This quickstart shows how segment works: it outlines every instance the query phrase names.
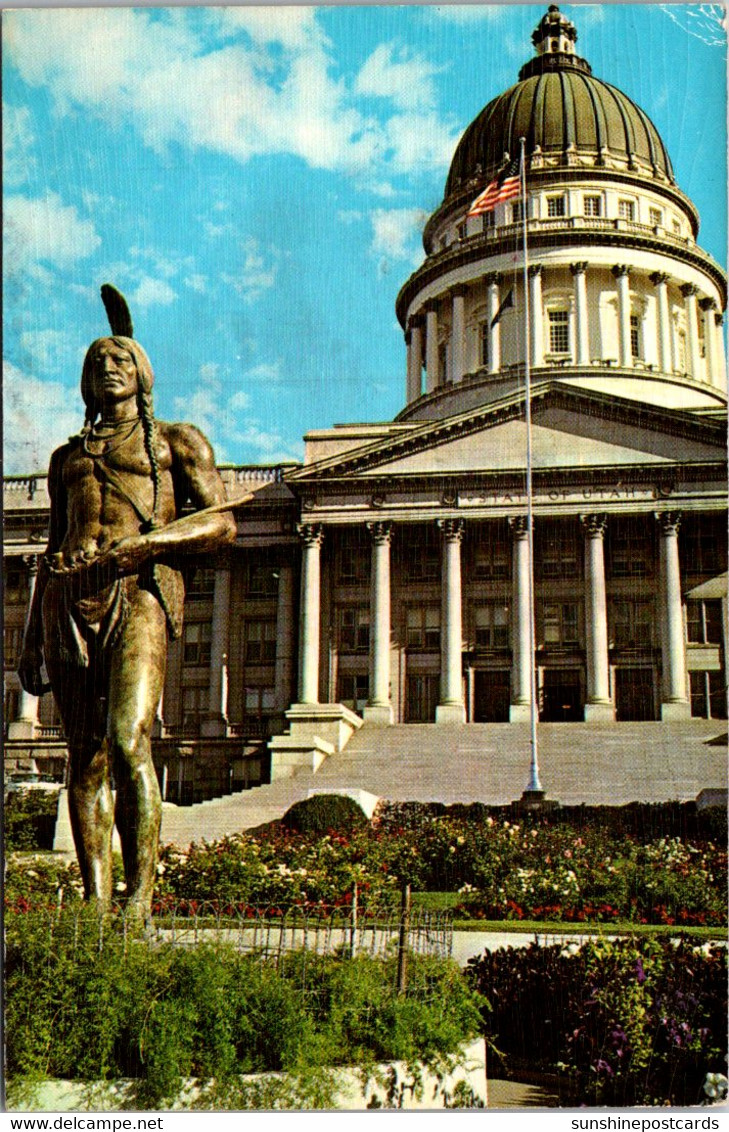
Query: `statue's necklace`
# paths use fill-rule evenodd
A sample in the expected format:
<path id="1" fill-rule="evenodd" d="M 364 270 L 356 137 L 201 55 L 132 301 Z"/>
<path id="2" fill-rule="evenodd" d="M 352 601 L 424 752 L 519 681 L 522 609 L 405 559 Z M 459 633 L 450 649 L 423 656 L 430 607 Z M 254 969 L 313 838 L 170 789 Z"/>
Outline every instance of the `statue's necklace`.
<path id="1" fill-rule="evenodd" d="M 124 444 L 131 436 L 140 423 L 139 418 L 135 418 L 131 425 L 126 420 L 116 425 L 95 427 L 83 437 L 83 451 L 92 458 L 104 457 Z"/>

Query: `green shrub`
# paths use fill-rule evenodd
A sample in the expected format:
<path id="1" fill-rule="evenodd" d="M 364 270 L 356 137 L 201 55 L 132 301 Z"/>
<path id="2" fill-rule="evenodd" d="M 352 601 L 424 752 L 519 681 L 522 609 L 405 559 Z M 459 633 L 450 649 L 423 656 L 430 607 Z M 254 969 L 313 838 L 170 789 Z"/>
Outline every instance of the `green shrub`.
<path id="1" fill-rule="evenodd" d="M 319 794 L 302 800 L 292 805 L 282 818 L 282 823 L 285 828 L 302 834 L 324 834 L 331 831 L 348 832 L 366 827 L 369 821 L 360 806 L 351 798 L 345 795 Z"/>
<path id="2" fill-rule="evenodd" d="M 6 852 L 15 850 L 52 849 L 54 838 L 60 790 L 52 791 L 27 789 L 6 794 L 4 816 L 4 836 Z"/>
<path id="3" fill-rule="evenodd" d="M 559 946 L 496 950 L 470 962 L 468 971 L 476 987 L 487 997 L 491 1009 L 483 1014 L 485 1033 L 504 1058 L 507 1072 L 525 1068 L 561 1073 L 562 1102 L 618 1107 L 645 1104 L 695 1105 L 702 1100 L 702 1085 L 707 1071 L 722 1071 L 726 1057 L 727 959 L 723 947 L 703 951 L 685 940 L 645 940 L 595 941 L 567 950 Z"/>
<path id="4" fill-rule="evenodd" d="M 7 916 L 6 991 L 6 1051 L 8 1076 L 14 1084 L 51 1077 L 100 1083 L 132 1078 L 135 1105 L 157 1109 L 177 1095 L 184 1079 L 197 1078 L 207 1101 L 220 1107 L 257 1105 L 265 1094 L 275 1107 L 306 1104 L 325 1106 L 334 1081 L 323 1067 L 346 1065 L 370 1066 L 377 1061 L 405 1058 L 439 1065 L 479 1029 L 480 996 L 469 987 L 454 962 L 412 955 L 410 959 L 408 994 L 396 993 L 396 960 L 289 953 L 281 963 L 219 943 L 186 947 L 125 937 L 113 917 L 101 922 L 91 910 Z M 241 1083 L 240 1074 L 286 1071 L 292 1079 L 280 1086 Z"/>

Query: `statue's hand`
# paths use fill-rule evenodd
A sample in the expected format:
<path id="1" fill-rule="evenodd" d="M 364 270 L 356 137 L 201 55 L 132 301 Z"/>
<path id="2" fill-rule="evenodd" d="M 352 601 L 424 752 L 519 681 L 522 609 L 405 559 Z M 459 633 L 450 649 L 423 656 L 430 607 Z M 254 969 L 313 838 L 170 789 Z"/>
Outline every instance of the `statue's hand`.
<path id="1" fill-rule="evenodd" d="M 26 644 L 23 648 L 18 666 L 18 675 L 23 689 L 31 695 L 39 696 L 48 690 L 48 686 L 44 683 L 41 670 L 43 662 L 42 650 L 38 647 Z"/>
<path id="2" fill-rule="evenodd" d="M 111 565 L 119 575 L 135 573 L 143 563 L 151 557 L 152 549 L 149 539 L 144 535 L 136 535 L 115 540 L 99 553 L 93 565 L 101 569 Z"/>

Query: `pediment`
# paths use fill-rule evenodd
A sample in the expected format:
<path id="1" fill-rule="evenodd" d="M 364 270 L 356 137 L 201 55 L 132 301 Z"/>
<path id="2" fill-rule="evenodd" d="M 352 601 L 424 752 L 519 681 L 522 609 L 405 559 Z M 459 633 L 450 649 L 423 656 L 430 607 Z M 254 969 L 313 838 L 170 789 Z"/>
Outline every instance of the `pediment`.
<path id="1" fill-rule="evenodd" d="M 662 409 L 555 383 L 538 387 L 532 395 L 532 447 L 534 468 L 567 469 L 572 468 L 701 463 L 721 461 L 726 455 L 725 431 L 722 423 L 680 411 Z M 525 467 L 527 438 L 523 393 L 444 420 L 428 422 L 366 446 L 302 468 L 291 477 L 295 483 L 319 478 L 380 477 L 384 475 L 423 476 L 447 473 L 509 471 Z"/>

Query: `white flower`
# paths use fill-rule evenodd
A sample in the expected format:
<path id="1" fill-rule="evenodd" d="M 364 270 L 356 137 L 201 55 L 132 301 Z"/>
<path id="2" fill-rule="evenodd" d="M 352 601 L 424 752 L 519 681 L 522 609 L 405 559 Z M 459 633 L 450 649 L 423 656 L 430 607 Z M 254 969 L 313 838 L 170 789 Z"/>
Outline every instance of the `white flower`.
<path id="1" fill-rule="evenodd" d="M 725 1075 L 718 1073 L 709 1072 L 706 1076 L 703 1086 L 703 1090 L 707 1097 L 712 1100 L 717 1099 L 725 1099 L 729 1090 L 729 1081 Z"/>

